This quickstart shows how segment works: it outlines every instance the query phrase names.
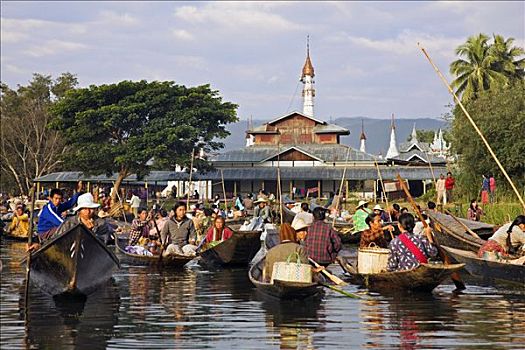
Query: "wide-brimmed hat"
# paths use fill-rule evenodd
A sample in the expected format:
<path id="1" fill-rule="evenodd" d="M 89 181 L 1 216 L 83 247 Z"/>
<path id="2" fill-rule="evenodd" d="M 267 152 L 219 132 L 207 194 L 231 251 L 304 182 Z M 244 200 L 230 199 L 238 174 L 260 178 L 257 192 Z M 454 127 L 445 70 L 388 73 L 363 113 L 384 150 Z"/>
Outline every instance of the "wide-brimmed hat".
<path id="1" fill-rule="evenodd" d="M 77 200 L 77 206 L 73 208 L 75 212 L 83 208 L 98 208 L 100 205 L 94 201 L 93 197 L 91 193 L 87 193 L 80 195 Z"/>
<path id="2" fill-rule="evenodd" d="M 268 201 L 267 199 L 263 198 L 258 198 L 255 202 L 254 200 L 254 204 L 261 203 L 267 203 Z"/>
<path id="3" fill-rule="evenodd" d="M 358 202 L 357 208 L 359 208 L 368 203 L 367 201 L 361 200 Z"/>
<path id="4" fill-rule="evenodd" d="M 373 208 L 373 210 L 378 210 L 383 211 L 383 208 L 378 204 L 376 204 Z"/>
<path id="5" fill-rule="evenodd" d="M 309 227 L 309 226 L 304 219 L 299 217 L 298 219 L 293 222 L 292 227 L 295 229 L 293 230 L 299 231 L 305 228 Z"/>

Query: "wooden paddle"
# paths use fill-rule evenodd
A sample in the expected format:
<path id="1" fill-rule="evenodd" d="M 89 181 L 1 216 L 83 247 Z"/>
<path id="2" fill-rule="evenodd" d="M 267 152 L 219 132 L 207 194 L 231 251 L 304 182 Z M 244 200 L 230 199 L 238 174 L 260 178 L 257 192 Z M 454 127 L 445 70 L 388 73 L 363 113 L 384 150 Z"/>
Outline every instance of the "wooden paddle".
<path id="1" fill-rule="evenodd" d="M 348 292 L 345 291 L 328 284 L 319 282 L 319 284 L 323 286 L 339 293 L 345 296 L 355 299 L 360 299 L 360 297 L 358 295 Z"/>
<path id="2" fill-rule="evenodd" d="M 25 313 L 27 317 L 29 298 L 29 281 L 30 277 L 31 255 L 31 250 L 30 250 L 32 243 L 32 239 L 34 226 L 33 213 L 34 215 L 35 193 L 35 185 L 34 183 L 30 191 L 30 197 L 31 201 L 30 214 L 29 221 L 30 219 L 30 225 L 28 233 L 28 252 L 26 266 L 26 273 L 25 296 Z"/>
<path id="3" fill-rule="evenodd" d="M 161 243 L 160 254 L 158 264 L 160 265 L 162 262 L 164 246 L 161 235 L 160 231 L 157 224 L 154 215 L 151 220 L 153 221 L 154 225 L 159 237 L 160 245 Z"/>
<path id="4" fill-rule="evenodd" d="M 405 193 L 408 200 L 412 206 L 414 211 L 421 221 L 424 227 L 426 228 L 429 226 L 423 217 L 416 203 L 412 197 L 404 181 L 398 173 L 397 178 L 402 188 Z M 466 289 L 466 287 L 460 276 L 458 272 L 454 272 L 451 276 L 451 278 L 455 285 L 458 290 L 462 290 Z M 449 257 L 441 247 L 435 237 L 433 237 L 434 243 L 438 250 L 440 258 L 442 259 L 445 265 L 449 265 L 450 263 Z"/>
<path id="5" fill-rule="evenodd" d="M 328 278 L 337 285 L 348 285 L 348 284 L 336 276 L 327 271 L 327 270 L 312 259 L 310 258 L 308 258 L 310 262 L 311 263 L 317 268 L 321 268 L 321 272 Z"/>
<path id="6" fill-rule="evenodd" d="M 455 221 L 461 225 L 466 231 L 474 237 L 480 239 L 481 239 L 478 235 L 467 226 L 466 225 L 466 224 L 462 222 L 457 218 L 453 215 L 451 214 L 449 210 L 445 209 L 445 213 L 452 217 L 454 221 Z"/>

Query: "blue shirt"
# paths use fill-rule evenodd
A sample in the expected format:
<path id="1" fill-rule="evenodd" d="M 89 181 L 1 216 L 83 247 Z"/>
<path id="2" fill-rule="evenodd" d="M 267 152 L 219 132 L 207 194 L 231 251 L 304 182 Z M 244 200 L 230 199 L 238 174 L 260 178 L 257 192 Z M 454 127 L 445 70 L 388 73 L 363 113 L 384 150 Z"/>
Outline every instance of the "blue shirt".
<path id="1" fill-rule="evenodd" d="M 62 218 L 61 213 L 72 208 L 75 204 L 78 198 L 81 193 L 77 193 L 72 196 L 72 198 L 66 202 L 60 204 L 58 207 L 54 205 L 50 201 L 43 207 L 38 216 L 39 217 L 38 221 L 37 232 L 39 235 L 44 233 L 55 227 L 59 226 L 63 223 L 64 219 Z"/>

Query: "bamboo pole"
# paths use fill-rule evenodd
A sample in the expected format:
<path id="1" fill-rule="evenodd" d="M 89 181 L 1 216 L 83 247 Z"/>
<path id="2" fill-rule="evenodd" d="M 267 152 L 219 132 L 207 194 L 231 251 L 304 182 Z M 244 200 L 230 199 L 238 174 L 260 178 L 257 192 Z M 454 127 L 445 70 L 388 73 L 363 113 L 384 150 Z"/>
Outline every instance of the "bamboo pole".
<path id="1" fill-rule="evenodd" d="M 345 162 L 345 168 L 344 166 L 341 182 L 339 187 L 339 191 L 336 199 L 337 199 L 335 206 L 336 211 L 334 214 L 334 218 L 332 223 L 332 227 L 335 227 L 335 224 L 337 216 L 337 212 L 339 205 L 340 199 L 342 194 L 341 194 L 346 174 L 347 167 L 350 150 L 350 148 L 347 148 L 347 152 Z"/>
<path id="2" fill-rule="evenodd" d="M 190 204 L 190 198 L 191 186 L 193 169 L 194 159 L 194 148 L 192 148 L 192 152 L 191 156 L 190 167 L 189 179 L 188 186 L 187 198 L 186 211 L 189 212 Z"/>
<path id="3" fill-rule="evenodd" d="M 277 188 L 279 200 L 280 220 L 280 224 L 282 227 L 283 221 L 283 211 L 282 190 L 281 186 L 280 167 L 280 141 L 279 139 L 278 145 L 277 166 Z"/>
<path id="4" fill-rule="evenodd" d="M 226 195 L 224 179 L 223 173 L 223 169 L 220 169 L 221 173 L 221 178 L 223 193 L 224 199 L 225 211 L 227 215 L 228 209 Z"/>
<path id="5" fill-rule="evenodd" d="M 442 81 L 446 86 L 451 94 L 462 110 L 471 124 L 474 128 L 482 140 L 491 155 L 496 162 L 498 166 L 511 186 L 519 200 L 525 212 L 525 203 L 521 195 L 506 171 L 493 151 L 490 145 L 462 103 L 438 68 L 434 63 L 424 48 L 418 43 L 418 47 L 419 47 Z"/>
<path id="6" fill-rule="evenodd" d="M 30 278 L 31 256 L 32 253 L 30 249 L 32 245 L 32 241 L 34 225 L 34 221 L 33 214 L 34 216 L 35 196 L 35 184 L 33 184 L 31 188 L 29 196 L 31 200 L 30 214 L 29 219 L 28 243 L 28 249 L 26 265 L 26 269 L 25 298 L 25 316 L 27 319 L 29 304 L 29 282 Z"/>
<path id="7" fill-rule="evenodd" d="M 391 222 L 392 220 L 388 207 L 389 209 L 389 204 L 384 185 L 383 179 L 380 171 L 379 166 L 376 159 L 374 159 L 374 161 L 378 174 L 379 179 L 381 184 L 383 196 L 385 197 L 386 207 L 386 209 L 389 215 L 390 219 Z"/>

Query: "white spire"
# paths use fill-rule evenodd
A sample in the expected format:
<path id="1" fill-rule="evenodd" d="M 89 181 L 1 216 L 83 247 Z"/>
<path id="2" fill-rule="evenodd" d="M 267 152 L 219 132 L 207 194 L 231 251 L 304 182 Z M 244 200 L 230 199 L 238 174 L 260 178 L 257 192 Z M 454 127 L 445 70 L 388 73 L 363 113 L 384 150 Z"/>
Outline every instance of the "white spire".
<path id="1" fill-rule="evenodd" d="M 253 124 L 252 117 L 251 115 L 249 120 L 247 120 L 247 129 L 248 129 L 246 133 L 246 147 L 252 146 L 254 143 L 254 139 L 255 139 L 253 134 L 249 133 L 253 127 Z"/>
<path id="2" fill-rule="evenodd" d="M 416 123 L 415 124 L 414 122 L 413 127 L 411 135 L 411 140 L 412 142 L 416 141 L 417 143 L 417 138 Z"/>
<path id="3" fill-rule="evenodd" d="M 315 96 L 314 81 L 313 79 L 315 75 L 313 66 L 310 59 L 309 52 L 309 35 L 307 38 L 307 55 L 305 63 L 303 67 L 301 80 L 304 85 L 302 93 L 303 97 L 303 114 L 312 117 L 314 116 L 314 98 Z"/>
<path id="4" fill-rule="evenodd" d="M 366 144 L 365 146 L 366 137 L 364 131 L 364 120 L 362 120 L 362 128 L 360 138 L 360 151 L 364 153 L 366 153 Z"/>
<path id="5" fill-rule="evenodd" d="M 390 141 L 389 149 L 388 150 L 386 156 L 387 159 L 391 159 L 396 157 L 399 156 L 399 152 L 397 148 L 397 144 L 395 130 L 394 118 L 394 114 L 392 114 L 391 134 Z"/>

